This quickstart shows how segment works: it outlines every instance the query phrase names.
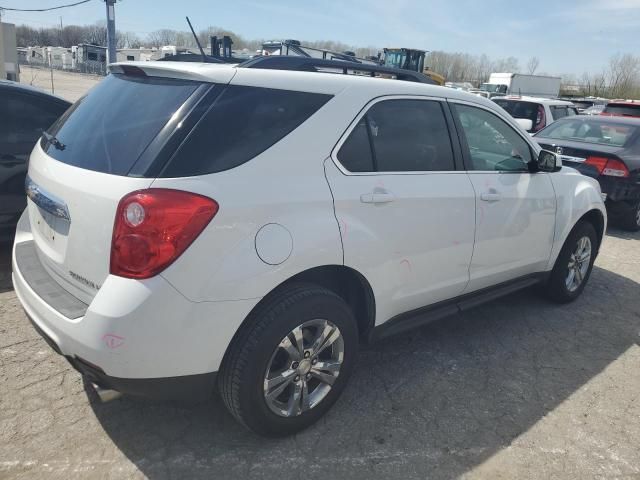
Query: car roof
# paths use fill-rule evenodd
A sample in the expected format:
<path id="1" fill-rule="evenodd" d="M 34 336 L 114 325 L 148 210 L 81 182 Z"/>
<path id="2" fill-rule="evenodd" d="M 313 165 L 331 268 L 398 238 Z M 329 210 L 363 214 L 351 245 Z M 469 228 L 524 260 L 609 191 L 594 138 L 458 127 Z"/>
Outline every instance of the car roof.
<path id="1" fill-rule="evenodd" d="M 50 99 L 64 102 L 70 104 L 70 102 L 56 95 L 53 95 L 43 90 L 33 86 L 13 81 L 0 79 L 0 89 L 8 89 L 18 91 L 25 93 L 35 94 L 41 96 L 50 98 Z"/>
<path id="2" fill-rule="evenodd" d="M 188 62 L 142 62 L 122 62 L 109 65 L 112 72 L 122 72 L 131 67 L 137 67 L 150 76 L 166 77 L 215 83 L 230 83 L 233 79 L 233 84 L 336 95 L 349 87 L 368 90 L 372 98 L 385 95 L 412 95 L 431 96 L 440 98 L 457 99 L 482 105 L 500 112 L 501 108 L 489 100 L 470 93 L 437 85 L 416 82 L 357 75 L 332 73 L 252 68 L 244 68 L 231 64 L 217 64 Z"/>
<path id="3" fill-rule="evenodd" d="M 539 103 L 549 105 L 560 105 L 573 106 L 573 103 L 571 101 L 555 99 L 546 98 L 542 97 L 522 96 L 503 96 L 501 97 L 495 97 L 492 99 L 496 100 L 519 101 L 523 101 L 535 103 Z"/>

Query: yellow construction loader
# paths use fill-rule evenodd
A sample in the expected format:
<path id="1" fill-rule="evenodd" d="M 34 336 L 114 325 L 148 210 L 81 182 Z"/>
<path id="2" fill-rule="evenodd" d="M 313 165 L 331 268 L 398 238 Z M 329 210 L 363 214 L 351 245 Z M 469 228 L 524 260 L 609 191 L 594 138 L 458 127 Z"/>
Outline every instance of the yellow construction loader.
<path id="1" fill-rule="evenodd" d="M 381 64 L 388 67 L 397 68 L 421 72 L 428 76 L 438 84 L 443 86 L 445 82 L 444 76 L 433 71 L 424 65 L 427 51 L 423 50 L 406 48 L 384 48 L 384 55 L 382 59 Z"/>

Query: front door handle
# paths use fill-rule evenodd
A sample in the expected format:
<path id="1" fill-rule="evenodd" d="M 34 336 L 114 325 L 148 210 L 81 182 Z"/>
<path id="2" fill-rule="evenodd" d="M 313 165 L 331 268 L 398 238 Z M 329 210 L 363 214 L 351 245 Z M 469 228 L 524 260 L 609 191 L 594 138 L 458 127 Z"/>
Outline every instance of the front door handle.
<path id="1" fill-rule="evenodd" d="M 395 195 L 389 192 L 371 192 L 373 193 L 362 194 L 360 197 L 361 202 L 364 203 L 382 204 L 391 202 L 395 200 Z"/>
<path id="2" fill-rule="evenodd" d="M 495 202 L 500 201 L 502 197 L 500 193 L 494 192 L 484 192 L 486 193 L 482 193 L 480 197 L 482 201 L 491 202 Z"/>

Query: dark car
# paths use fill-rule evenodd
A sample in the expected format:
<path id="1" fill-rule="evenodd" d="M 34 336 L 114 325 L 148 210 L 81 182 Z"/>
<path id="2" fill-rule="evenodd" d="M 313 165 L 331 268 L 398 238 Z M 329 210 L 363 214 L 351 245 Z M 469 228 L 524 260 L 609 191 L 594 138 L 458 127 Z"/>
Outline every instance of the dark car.
<path id="1" fill-rule="evenodd" d="M 595 178 L 599 181 L 602 191 L 606 196 L 606 204 L 611 220 L 616 221 L 624 228 L 633 231 L 640 231 L 640 118 L 631 118 L 608 116 L 575 116 L 559 120 L 537 133 L 534 138 L 544 149 L 552 151 L 560 156 L 564 165 L 571 166 L 584 174 Z"/>
<path id="2" fill-rule="evenodd" d="M 26 199 L 24 185 L 29 154 L 42 134 L 71 104 L 67 101 L 29 86 L 9 81 L 0 81 L 0 144 L 0 241 L 10 240 L 13 236 L 18 219 L 26 204 Z"/>

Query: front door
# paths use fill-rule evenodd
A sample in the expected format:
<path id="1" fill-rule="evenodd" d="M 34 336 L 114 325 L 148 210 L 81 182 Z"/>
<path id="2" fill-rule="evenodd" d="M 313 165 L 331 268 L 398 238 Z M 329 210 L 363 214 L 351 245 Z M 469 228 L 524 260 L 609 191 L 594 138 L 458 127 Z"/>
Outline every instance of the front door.
<path id="1" fill-rule="evenodd" d="M 377 323 L 381 323 L 398 314 L 459 295 L 468 283 L 468 270 L 473 248 L 475 217 L 475 194 L 468 176 L 461 170 L 456 171 L 455 157 L 446 117 L 446 103 L 437 100 L 395 97 L 376 101 L 362 113 L 336 148 L 333 157 L 326 160 L 325 170 L 334 198 L 335 212 L 341 230 L 344 252 L 344 263 L 365 275 L 370 282 L 376 295 Z"/>
<path id="2" fill-rule="evenodd" d="M 470 270 L 470 280 L 466 293 L 529 274 L 544 271 L 548 262 L 554 235 L 556 203 L 555 193 L 548 173 L 530 173 L 528 165 L 534 158 L 533 149 L 523 136 L 497 115 L 485 109 L 465 104 L 452 104 L 460 133 L 467 170 L 477 196 L 476 209 L 476 231 L 474 252 Z"/>

